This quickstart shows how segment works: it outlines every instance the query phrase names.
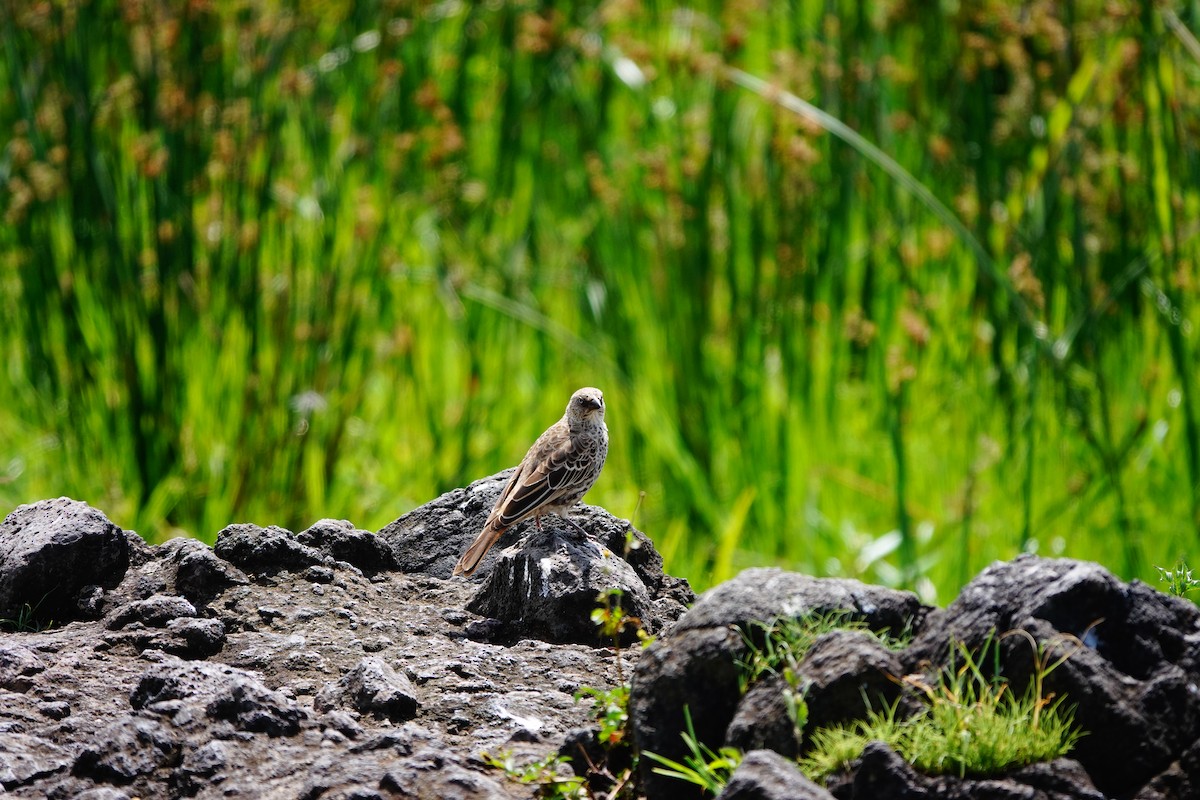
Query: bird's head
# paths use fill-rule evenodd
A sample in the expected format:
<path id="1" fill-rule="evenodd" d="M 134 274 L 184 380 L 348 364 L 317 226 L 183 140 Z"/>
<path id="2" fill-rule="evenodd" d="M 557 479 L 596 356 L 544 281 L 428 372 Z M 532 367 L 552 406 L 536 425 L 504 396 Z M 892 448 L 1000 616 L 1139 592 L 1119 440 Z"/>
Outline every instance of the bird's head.
<path id="1" fill-rule="evenodd" d="M 604 418 L 604 403 L 602 391 L 592 387 L 586 387 L 578 390 L 573 394 L 566 410 L 567 419 L 582 422 L 602 422 Z"/>

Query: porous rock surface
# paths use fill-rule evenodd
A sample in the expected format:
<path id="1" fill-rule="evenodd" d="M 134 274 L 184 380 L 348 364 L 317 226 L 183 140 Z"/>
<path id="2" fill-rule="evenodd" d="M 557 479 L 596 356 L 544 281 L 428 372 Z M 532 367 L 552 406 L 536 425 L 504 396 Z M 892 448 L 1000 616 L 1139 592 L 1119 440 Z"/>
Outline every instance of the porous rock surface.
<path id="1" fill-rule="evenodd" d="M 500 543 L 472 579 L 449 578 L 449 565 L 474 537 L 506 476 L 502 473 L 434 501 L 375 535 L 344 521 L 322 520 L 303 532 L 237 523 L 220 532 L 213 547 L 185 538 L 150 547 L 85 504 L 63 498 L 20 506 L 0 524 L 0 618 L 21 623 L 0 629 L 0 795 L 24 798 L 318 798 L 527 798 L 532 790 L 484 764 L 480 753 L 510 753 L 519 762 L 555 754 L 569 731 L 588 730 L 590 703 L 572 697 L 581 687 L 610 688 L 617 681 L 616 653 L 599 640 L 589 616 L 606 574 L 618 575 L 649 628 L 663 630 L 694 598 L 685 582 L 661 574 L 661 559 L 644 535 L 598 509 L 582 507 L 579 522 L 598 536 L 586 540 L 556 519 L 519 529 Z M 414 564 L 411 527 L 462 501 L 474 510 L 439 532 L 438 547 L 450 560 Z M 536 539 L 537 558 L 555 561 L 553 569 L 534 567 L 554 584 L 514 587 L 512 564 L 530 564 L 523 537 Z M 627 675 L 639 650 L 621 649 Z M 493 593 L 530 592 L 520 604 Z M 627 533 L 637 548 L 624 548 Z"/>
<path id="2" fill-rule="evenodd" d="M 599 590 L 619 586 L 626 606 L 658 640 L 647 649 L 621 647 L 621 675 L 632 676 L 630 735 L 637 747 L 682 762 L 685 706 L 701 743 L 747 752 L 721 798 L 1100 800 L 1183 800 L 1200 796 L 1200 611 L 1138 582 L 1124 583 L 1094 563 L 1021 557 L 986 569 L 944 610 L 924 606 L 913 594 L 841 579 L 817 579 L 775 569 L 750 569 L 695 600 L 685 582 L 663 574 L 661 558 L 645 535 L 598 509 L 584 506 L 576 514 L 589 536 L 552 517 L 507 533 L 469 580 L 449 577 L 454 562 L 481 526 L 507 475 L 502 473 L 450 492 L 373 534 L 344 521 L 322 520 L 301 533 L 237 523 L 218 533 L 214 547 L 182 538 L 152 548 L 87 505 L 60 498 L 22 506 L 0 523 L 0 595 L 8 624 L 0 633 L 0 795 L 24 798 L 529 798 L 536 791 L 485 765 L 481 753 L 509 753 L 517 765 L 558 753 L 571 756 L 599 799 L 619 789 L 632 752 L 600 747 L 588 702 L 572 697 L 581 687 L 608 689 L 618 681 L 617 652 L 600 639 L 590 618 Z M 911 639 L 892 649 L 861 630 L 836 630 L 819 638 L 798 665 L 812 728 L 859 719 L 870 705 L 893 702 L 901 715 L 920 707 L 919 687 L 935 680 L 955 641 L 971 649 L 998 640 L 1001 669 L 1016 687 L 1032 673 L 1034 646 L 1068 657 L 1046 678 L 1045 693 L 1069 699 L 1086 734 L 1067 757 L 982 778 L 922 775 L 882 743 L 872 743 L 846 770 L 817 785 L 794 766 L 810 739 L 796 739 L 781 676 L 766 675 L 741 693 L 739 664 L 761 637 L 759 622 L 835 613 Z M 699 788 L 658 774 L 643 756 L 637 794 L 653 800 L 700 797 Z"/>
<path id="3" fill-rule="evenodd" d="M 752 569 L 702 595 L 694 607 L 640 657 L 633 680 L 630 711 L 637 747 L 680 761 L 688 754 L 679 735 L 684 705 L 690 709 L 697 739 L 714 750 L 726 744 L 753 753 L 734 774 L 721 798 L 835 797 L 840 800 L 1009 798 L 1031 800 L 1100 800 L 1104 798 L 1183 800 L 1200 797 L 1200 613 L 1194 603 L 1160 593 L 1139 581 L 1124 583 L 1094 563 L 1023 556 L 985 568 L 945 610 L 922 606 L 912 594 L 840 580 L 818 579 L 771 569 Z M 989 776 L 932 776 L 919 773 L 883 743 L 873 743 L 845 771 L 818 788 L 777 756 L 802 756 L 808 740 L 798 741 L 785 702 L 785 685 L 778 676 L 765 676 L 740 695 L 737 675 L 759 621 L 837 611 L 876 630 L 913 636 L 906 646 L 890 649 L 860 630 L 836 630 L 819 638 L 799 663 L 797 682 L 807 685 L 808 731 L 864 717 L 866 710 L 894 704 L 901 716 L 920 707 L 924 687 L 936 685 L 938 673 L 949 663 L 952 643 L 976 653 L 990 642 L 998 646 L 999 670 L 1020 695 L 1040 658 L 1045 665 L 1061 661 L 1044 679 L 1043 697 L 1064 698 L 1085 734 L 1066 757 Z M 644 786 L 649 797 L 700 798 L 700 790 L 652 772 L 643 761 Z"/>

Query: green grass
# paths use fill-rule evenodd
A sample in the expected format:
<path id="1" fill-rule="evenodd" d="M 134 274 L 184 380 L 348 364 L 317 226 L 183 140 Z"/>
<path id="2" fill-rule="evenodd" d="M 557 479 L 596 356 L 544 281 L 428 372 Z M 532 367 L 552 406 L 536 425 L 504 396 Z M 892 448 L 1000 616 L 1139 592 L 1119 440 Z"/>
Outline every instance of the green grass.
<path id="1" fill-rule="evenodd" d="M 53 620 L 39 620 L 36 613 L 37 608 L 27 603 L 18 611 L 16 618 L 0 618 L 0 631 L 7 630 L 13 632 L 28 632 L 35 633 L 50 629 L 54 626 Z"/>
<path id="2" fill-rule="evenodd" d="M 922 773 L 977 777 L 995 776 L 1023 765 L 1052 760 L 1068 754 L 1083 733 L 1073 722 L 1073 711 L 1062 696 L 1052 699 L 1043 693 L 1042 680 L 1067 657 L 1052 662 L 1047 659 L 1053 648 L 1038 648 L 1034 680 L 1018 695 L 999 672 L 983 670 L 990 651 L 998 660 L 998 643 L 993 641 L 974 654 L 960 644 L 957 657 L 942 671 L 934 684 L 921 687 L 928 701 L 924 709 L 910 718 L 897 715 L 897 704 L 868 711 L 865 718 L 846 725 L 823 728 L 811 732 L 811 749 L 800 761 L 801 769 L 816 781 L 842 770 L 860 756 L 866 745 L 874 741 L 884 742 Z"/>
<path id="3" fill-rule="evenodd" d="M 719 795 L 741 762 L 743 754 L 735 748 L 722 747 L 715 751 L 696 738 L 689 708 L 684 707 L 686 730 L 680 733 L 689 752 L 682 761 L 676 761 L 652 752 L 642 754 L 659 765 L 652 769 L 656 773 L 699 786 L 711 797 Z"/>
<path id="4" fill-rule="evenodd" d="M 1200 421 L 1195 379 L 1200 200 L 1200 98 L 1192 6 L 1124 11 L 1098 0 L 916 7 L 802 0 L 767 4 L 425 3 L 396 0 L 289 7 L 236 2 L 131 7 L 115 0 L 30 4 L 0 5 L 0 507 L 63 493 L 87 500 L 154 542 L 181 532 L 209 540 L 231 520 L 301 527 L 327 515 L 375 529 L 437 494 L 514 463 L 580 384 L 605 389 L 612 440 L 609 464 L 588 499 L 634 521 L 654 538 L 670 569 L 702 588 L 760 563 L 914 588 L 943 601 L 989 561 L 1027 551 L 1099 560 L 1125 577 L 1155 578 L 1151 565 L 1195 558 L 1200 534 Z"/>
<path id="5" fill-rule="evenodd" d="M 741 670 L 740 684 L 743 693 L 757 680 L 767 674 L 798 675 L 800 664 L 818 638 L 835 630 L 861 631 L 875 637 L 888 648 L 901 649 L 911 641 L 911 633 L 907 630 L 896 633 L 872 630 L 864 620 L 856 619 L 843 611 L 806 615 L 798 618 L 783 617 L 767 622 L 757 622 L 742 631 L 742 636 L 747 645 L 747 655 L 740 664 Z"/>

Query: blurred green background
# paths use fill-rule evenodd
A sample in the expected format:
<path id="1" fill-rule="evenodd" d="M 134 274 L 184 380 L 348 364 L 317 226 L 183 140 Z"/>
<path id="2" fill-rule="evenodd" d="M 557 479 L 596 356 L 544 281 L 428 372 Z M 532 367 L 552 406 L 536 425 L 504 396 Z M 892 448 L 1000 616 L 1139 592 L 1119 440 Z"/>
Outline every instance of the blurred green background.
<path id="1" fill-rule="evenodd" d="M 587 499 L 637 523 L 662 549 L 669 569 L 702 588 L 758 563 L 914 588 L 943 602 L 989 561 L 1027 551 L 1097 560 L 1122 575 L 1156 582 L 1155 568 L 1200 554 L 1200 398 L 1196 397 L 1200 196 L 1200 4 L 1111 0 L 931 2 L 536 2 L 0 0 L 0 352 L 0 507 L 63 494 L 86 500 L 153 542 L 181 533 L 209 540 L 232 520 L 303 528 L 320 517 L 343 517 L 372 531 L 438 494 L 515 463 L 582 384 L 605 390 L 612 443 L 607 469 Z"/>

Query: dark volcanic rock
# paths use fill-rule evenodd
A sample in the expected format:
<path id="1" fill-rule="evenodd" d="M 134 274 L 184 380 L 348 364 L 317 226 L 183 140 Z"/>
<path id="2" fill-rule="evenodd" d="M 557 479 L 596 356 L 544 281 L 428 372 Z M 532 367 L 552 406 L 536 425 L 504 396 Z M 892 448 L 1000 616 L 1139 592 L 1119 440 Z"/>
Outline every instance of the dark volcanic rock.
<path id="1" fill-rule="evenodd" d="M 640 658 L 633 681 L 630 712 L 637 747 L 680 761 L 686 753 L 679 731 L 685 730 L 683 708 L 689 707 L 697 738 L 714 748 L 722 744 L 742 700 L 739 694 L 739 662 L 746 657 L 747 645 L 742 631 L 753 637 L 757 623 L 816 614 L 840 614 L 866 623 L 871 629 L 900 631 L 919 625 L 929 609 L 921 605 L 915 595 L 840 579 L 816 579 L 775 569 L 751 569 L 704 594 L 667 634 L 652 645 Z M 643 775 L 650 797 L 675 791 L 679 797 L 699 797 L 698 792 L 652 772 L 649 760 L 643 760 Z M 777 698 L 753 696 L 750 703 L 775 703 L 769 738 L 787 752 L 791 727 Z M 747 744 L 768 744 L 749 731 L 746 720 L 733 726 L 733 733 Z M 877 686 L 875 656 L 859 658 L 858 671 Z"/>
<path id="2" fill-rule="evenodd" d="M 382 537 L 356 528 L 350 522 L 343 520 L 322 519 L 297 535 L 296 540 L 301 544 L 316 549 L 336 560 L 351 564 L 369 576 L 380 572 L 399 569 L 399 564 L 391 547 Z"/>
<path id="3" fill-rule="evenodd" d="M 765 749 L 790 758 L 796 758 L 799 754 L 799 741 L 795 723 L 789 714 L 786 698 L 792 689 L 781 676 L 769 676 L 754 683 L 741 699 L 725 733 L 725 741 L 731 746 L 743 751 L 761 750 Z"/>
<path id="4" fill-rule="evenodd" d="M 808 730 L 845 723 L 864 717 L 868 709 L 890 706 L 901 697 L 900 683 L 897 679 L 904 671 L 897 653 L 889 650 L 875 637 L 859 630 L 837 630 L 824 635 L 815 641 L 799 666 L 805 685 Z M 764 748 L 792 757 L 799 755 L 797 738 L 785 698 L 791 690 L 780 676 L 770 676 L 754 684 L 743 697 L 725 735 L 726 743 L 743 750 Z"/>
<path id="5" fill-rule="evenodd" d="M 200 541 L 191 539 L 174 539 L 161 546 L 171 564 L 175 565 L 173 580 L 175 591 L 199 607 L 205 607 L 217 596 L 233 586 L 246 584 L 248 580 L 246 575 L 232 564 L 218 556 L 213 550 Z"/>
<path id="6" fill-rule="evenodd" d="M 10 790 L 32 783 L 63 770 L 73 762 L 69 751 L 52 743 L 47 739 L 18 732 L 2 732 L 0 736 L 0 787 Z"/>
<path id="7" fill-rule="evenodd" d="M 953 776 L 928 776 L 917 772 L 897 754 L 883 743 L 875 742 L 866 747 L 852 777 L 831 788 L 837 797 L 870 798 L 881 800 L 1105 800 L 1105 795 L 1095 789 L 1086 773 L 1077 762 L 1065 758 L 1015 770 L 1000 778 L 961 779 Z"/>
<path id="8" fill-rule="evenodd" d="M 104 643 L 113 648 L 128 647 L 139 653 L 148 650 L 159 651 L 186 658 L 205 658 L 220 652 L 226 641 L 225 623 L 218 619 L 177 618 L 168 620 L 162 628 L 148 628 L 140 623 L 135 623 L 127 628 L 103 636 Z"/>
<path id="9" fill-rule="evenodd" d="M 86 746 L 76 760 L 73 770 L 74 775 L 119 784 L 127 784 L 158 769 L 178 762 L 180 751 L 179 737 L 172 730 L 155 720 L 128 716 L 113 723 L 98 731 L 92 743 Z"/>
<path id="10" fill-rule="evenodd" d="M 422 574 L 449 579 L 456 561 L 478 533 L 512 470 L 506 470 L 498 474 L 478 480 L 463 488 L 455 489 L 405 514 L 380 530 L 377 535 L 392 548 L 401 570 L 409 574 Z M 483 560 L 475 574 L 486 575 L 502 546 L 515 540 L 514 532 L 509 531 Z"/>
<path id="11" fill-rule="evenodd" d="M 897 678 L 906 673 L 898 653 L 888 649 L 876 638 L 863 631 L 844 630 L 832 632 L 821 637 L 814 643 L 802 661 L 801 671 L 808 684 L 809 727 L 814 728 L 846 723 L 864 716 L 869 707 L 877 709 L 892 705 L 900 696 L 900 683 Z"/>
<path id="12" fill-rule="evenodd" d="M 618 678 L 615 655 L 597 644 L 591 613 L 600 590 L 621 588 L 623 609 L 660 637 L 649 649 L 621 648 L 634 676 L 630 706 L 632 740 L 642 748 L 680 761 L 686 706 L 702 744 L 750 749 L 723 798 L 1020 798 L 1024 800 L 1098 800 L 1102 797 L 1188 800 L 1200 782 L 1200 610 L 1136 582 L 1125 584 L 1095 565 L 1030 558 L 990 566 L 946 610 L 928 610 L 910 593 L 771 570 L 750 570 L 705 594 L 695 608 L 676 620 L 691 595 L 686 583 L 661 574 L 661 558 L 644 535 L 598 508 L 582 506 L 573 513 L 586 536 L 554 517 L 511 531 L 470 580 L 447 577 L 456 558 L 478 531 L 505 477 L 503 473 L 444 496 L 373 535 L 342 521 L 323 520 L 297 536 L 280 528 L 234 525 L 221 532 L 215 549 L 184 539 L 149 548 L 80 503 L 49 501 L 19 508 L 0 526 L 0 577 L 60 576 L 55 619 L 76 621 L 51 629 L 0 634 L 0 788 L 15 798 L 133 797 L 516 798 L 532 791 L 485 766 L 480 753 L 508 754 L 518 766 L 564 751 L 598 796 L 613 789 L 634 755 L 627 745 L 601 747 L 589 703 L 574 699 L 580 688 L 610 689 Z M 1063 662 L 1047 678 L 1044 690 L 1074 706 L 1085 735 L 1069 757 L 984 779 L 922 775 L 878 742 L 823 788 L 806 781 L 786 758 L 799 750 L 781 677 L 767 674 L 740 696 L 739 663 L 770 621 L 833 612 L 915 638 L 895 652 L 861 631 L 837 630 L 818 639 L 794 668 L 809 710 L 804 743 L 816 727 L 859 719 L 870 705 L 896 702 L 904 714 L 921 699 L 910 687 L 934 681 L 956 641 L 974 650 L 996 640 L 1001 670 L 1019 691 L 1034 666 L 1033 642 Z M 690 785 L 649 773 L 650 760 L 641 759 L 646 800 L 697 797 Z M 8 602 L 33 604 L 38 598 L 2 583 Z M 98 544 L 116 565 L 97 570 L 90 547 Z"/>
<path id="13" fill-rule="evenodd" d="M 0 688 L 16 692 L 25 692 L 32 684 L 32 677 L 45 670 L 45 664 L 34 651 L 15 642 L 6 642 L 0 638 Z"/>
<path id="14" fill-rule="evenodd" d="M 134 708 L 167 715 L 178 725 L 193 721 L 202 714 L 210 719 L 230 722 L 238 730 L 263 733 L 273 736 L 289 736 L 298 732 L 300 723 L 307 715 L 294 701 L 266 687 L 251 673 L 233 667 L 175 660 L 165 660 L 144 673 L 130 696 L 130 705 Z"/>
<path id="15" fill-rule="evenodd" d="M 132 601 L 115 609 L 106 622 L 106 627 L 113 630 L 123 629 L 133 623 L 156 627 L 163 627 L 170 621 L 180 617 L 195 617 L 197 612 L 195 607 L 183 597 L 171 595 L 156 594 L 144 600 Z"/>
<path id="16" fill-rule="evenodd" d="M 686 582 L 663 574 L 662 559 L 649 538 L 626 522 L 594 506 L 578 505 L 570 516 L 588 535 L 552 514 L 536 524 L 531 520 L 506 533 L 483 560 L 471 580 L 483 582 L 466 609 L 501 624 L 473 628 L 473 638 L 499 640 L 530 636 L 558 642 L 600 643 L 599 632 L 591 617 L 601 590 L 620 588 L 622 610 L 639 619 L 647 633 L 657 634 L 681 615 L 694 596 Z M 402 569 L 448 579 L 455 562 L 478 533 L 512 470 L 507 470 L 444 495 L 388 525 L 378 535 L 390 544 Z M 634 640 L 636 632 L 630 627 L 625 633 L 627 643 Z"/>
<path id="17" fill-rule="evenodd" d="M 602 643 L 600 633 L 590 615 L 597 605 L 597 596 L 607 588 L 621 589 L 622 610 L 640 619 L 650 633 L 661 629 L 663 621 L 655 618 L 649 591 L 627 562 L 590 539 L 568 533 L 569 525 L 557 519 L 543 522 L 543 531 L 527 536 L 520 547 L 505 551 L 466 608 L 473 613 L 511 623 L 511 627 L 550 641 Z M 627 632 L 627 642 L 633 641 L 634 631 Z"/>
<path id="18" fill-rule="evenodd" d="M 339 705 L 348 705 L 362 713 L 380 716 L 396 721 L 411 719 L 420 705 L 412 685 L 406 677 L 399 674 L 380 658 L 369 656 L 362 659 L 356 667 L 342 677 L 337 683 L 327 686 L 316 699 L 315 708 L 319 711 L 329 710 Z"/>
<path id="19" fill-rule="evenodd" d="M 0 524 L 0 618 L 18 619 L 27 606 L 31 613 L 31 623 L 63 622 L 78 618 L 80 593 L 90 586 L 114 587 L 122 578 L 129 564 L 129 543 L 124 532 L 99 511 L 81 502 L 64 497 L 16 507 Z"/>
<path id="20" fill-rule="evenodd" d="M 718 796 L 718 800 L 834 800 L 834 796 L 804 776 L 794 762 L 770 750 L 754 750 L 747 753 L 724 789 Z"/>
<path id="21" fill-rule="evenodd" d="M 1090 734 L 1079 741 L 1071 756 L 1084 766 L 1098 790 L 1113 796 L 1130 794 L 1165 770 L 1200 737 L 1200 629 L 1200 610 L 1192 603 L 1156 592 L 1138 581 L 1124 584 L 1097 564 L 1022 556 L 1010 562 L 993 564 L 966 586 L 949 608 L 932 615 L 904 656 L 910 671 L 919 671 L 923 662 L 944 663 L 947 641 L 954 640 L 976 649 L 997 632 L 1024 630 L 1039 642 L 1050 643 L 1053 653 L 1070 657 L 1046 679 L 1045 691 L 1076 705 L 1075 721 Z M 1010 636 L 1001 639 L 1001 670 L 1020 687 L 1033 669 L 1035 654 L 1026 637 Z"/>
<path id="22" fill-rule="evenodd" d="M 151 548 L 119 532 L 131 555 L 117 586 L 92 574 L 80 588 L 95 619 L 36 632 L 0 633 L 0 787 L 14 798 L 345 797 L 527 798 L 529 790 L 482 763 L 479 753 L 511 751 L 520 764 L 552 755 L 568 731 L 583 728 L 591 718 L 588 706 L 572 696 L 582 686 L 610 689 L 617 677 L 612 652 L 578 645 L 551 645 L 506 622 L 509 645 L 471 640 L 465 631 L 492 624 L 464 609 L 480 583 L 395 573 L 392 548 L 382 539 L 338 521 L 323 521 L 296 536 L 276 527 L 232 526 L 223 531 L 216 549 L 182 538 Z M 642 556 L 640 581 L 660 587 L 676 586 Z M 622 654 L 629 663 L 639 654 L 632 648 Z"/>
<path id="23" fill-rule="evenodd" d="M 677 633 L 731 625 L 744 626 L 757 622 L 769 622 L 776 619 L 824 615 L 838 615 L 850 620 L 865 622 L 872 630 L 886 630 L 896 634 L 919 627 L 924 617 L 931 609 L 921 604 L 915 594 L 845 579 L 812 577 L 772 568 L 745 570 L 733 579 L 706 592 L 701 599 L 680 621 L 676 629 Z"/>
<path id="24" fill-rule="evenodd" d="M 228 526 L 218 533 L 213 549 L 216 555 L 248 573 L 259 575 L 274 575 L 281 571 L 299 572 L 310 566 L 324 563 L 330 559 L 315 548 L 303 544 L 288 530 L 275 526 L 264 528 L 251 524 L 242 523 Z"/>
<path id="25" fill-rule="evenodd" d="M 916 635 L 908 646 L 892 652 L 862 631 L 835 631 L 818 639 L 796 667 L 796 679 L 805 686 L 808 713 L 807 737 L 815 729 L 864 717 L 867 709 L 895 705 L 901 715 L 914 712 L 924 701 L 919 685 L 933 685 L 958 647 L 977 653 L 994 645 L 998 669 L 1018 696 L 1026 689 L 1037 663 L 1061 662 L 1045 677 L 1042 694 L 1065 702 L 1084 734 L 1067 759 L 1024 767 L 987 779 L 921 775 L 884 745 L 874 745 L 828 788 L 842 800 L 873 798 L 1067 798 L 1134 797 L 1159 800 L 1192 798 L 1200 773 L 1200 610 L 1190 603 L 1158 593 L 1140 582 L 1123 583 L 1099 566 L 1081 562 L 1023 557 L 985 569 L 945 610 L 922 609 L 911 596 L 843 581 L 820 581 L 777 572 L 751 570 L 710 592 L 638 661 L 629 709 L 639 747 L 679 760 L 683 755 L 679 707 L 690 706 L 698 738 L 707 746 L 766 747 L 790 757 L 798 748 L 785 700 L 789 686 L 769 674 L 738 699 L 735 668 L 747 645 L 738 629 L 755 638 L 755 623 L 812 612 L 848 611 L 873 629 L 910 630 Z M 645 774 L 648 797 L 689 796 L 690 789 Z"/>

